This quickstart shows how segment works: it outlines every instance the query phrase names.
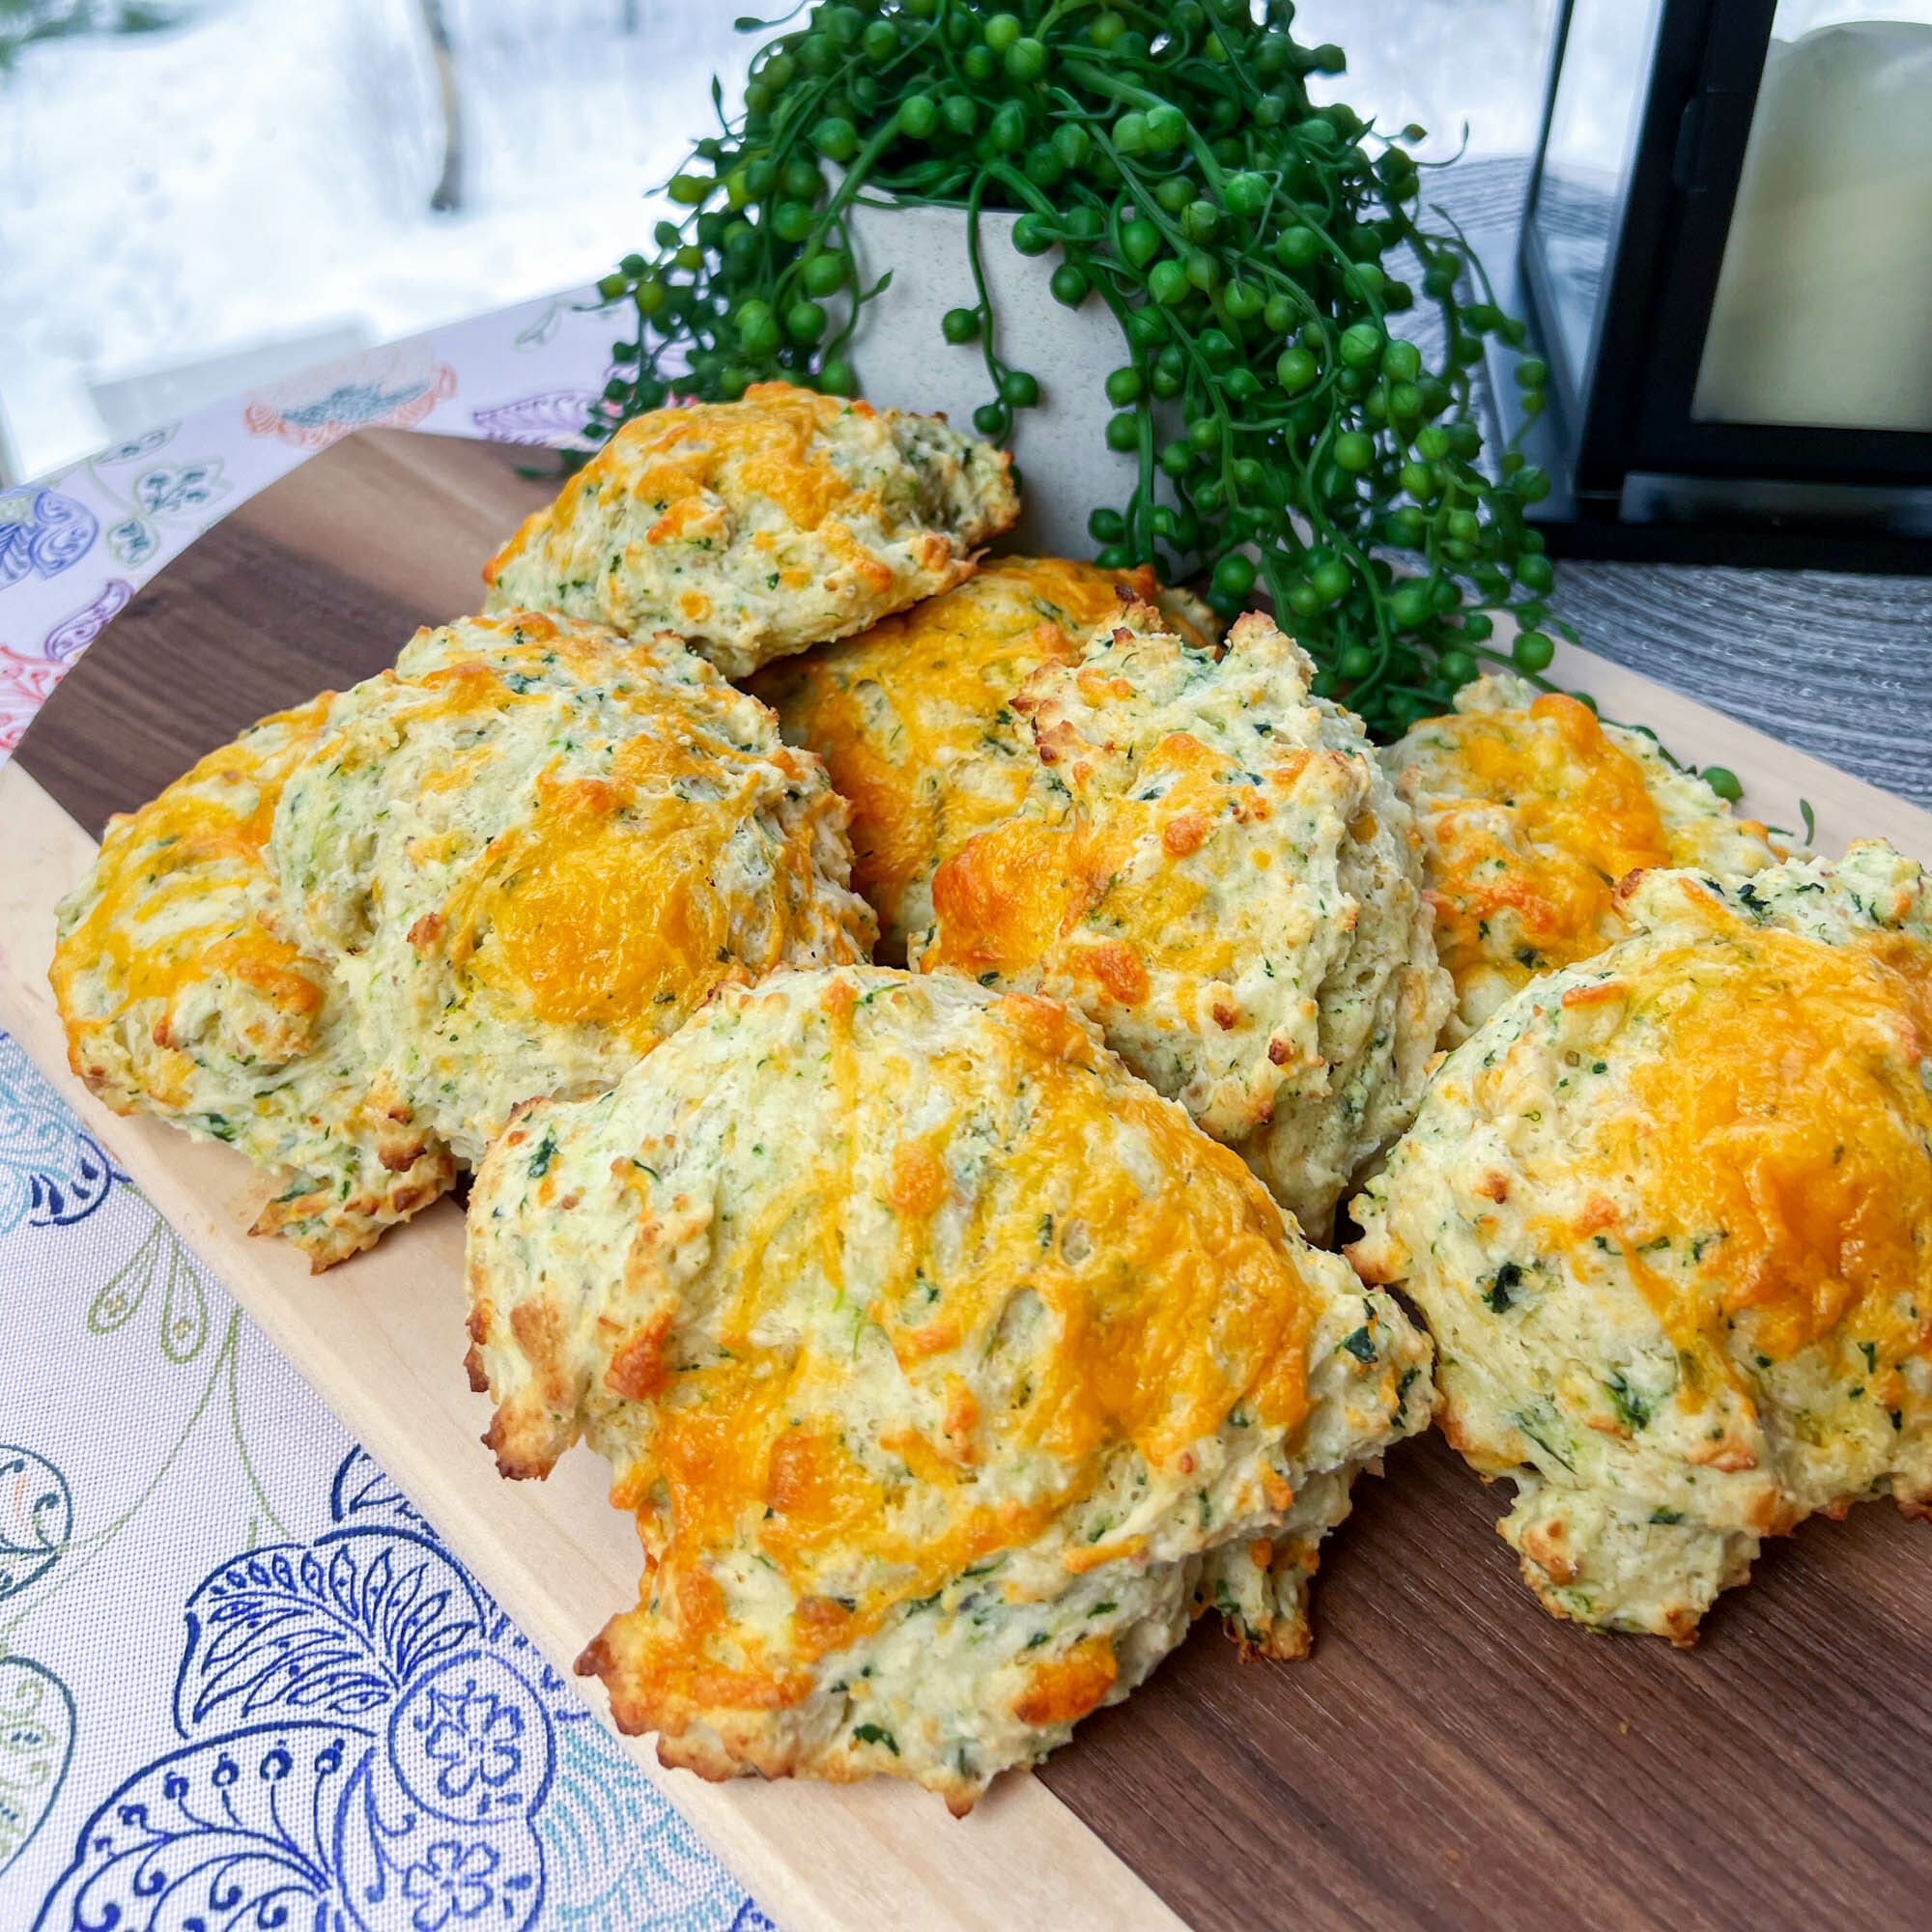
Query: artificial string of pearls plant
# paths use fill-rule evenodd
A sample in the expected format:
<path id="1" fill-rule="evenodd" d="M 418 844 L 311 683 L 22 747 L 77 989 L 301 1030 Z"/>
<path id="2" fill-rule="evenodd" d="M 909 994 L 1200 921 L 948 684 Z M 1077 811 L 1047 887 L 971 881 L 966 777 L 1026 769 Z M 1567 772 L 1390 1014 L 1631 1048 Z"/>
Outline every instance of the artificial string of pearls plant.
<path id="1" fill-rule="evenodd" d="M 1318 692 L 1343 697 L 1382 736 L 1441 709 L 1488 658 L 1540 678 L 1554 653 L 1545 603 L 1553 569 L 1523 512 L 1549 485 L 1513 447 L 1488 472 L 1470 385 L 1488 333 L 1521 344 L 1459 231 L 1424 222 L 1414 127 L 1387 139 L 1346 106 L 1311 104 L 1307 77 L 1344 71 L 1342 50 L 1294 40 L 1291 0 L 1269 0 L 1259 18 L 1244 0 L 1021 0 L 999 12 L 963 0 L 824 4 L 759 48 L 737 114 L 712 82 L 720 126 L 668 185 L 685 217 L 657 224 L 655 256 L 629 255 L 599 292 L 636 313 L 636 335 L 613 345 L 618 369 L 584 432 L 595 442 L 671 394 L 735 400 L 753 382 L 777 378 L 854 396 L 863 384 L 846 353 L 860 310 L 886 286 L 859 287 L 848 220 L 858 199 L 962 208 L 979 303 L 946 314 L 948 340 L 981 344 L 990 389 L 974 426 L 1000 440 L 1041 396 L 1039 376 L 1006 363 L 980 267 L 980 211 L 1018 210 L 1011 244 L 1030 256 L 1059 251 L 1050 289 L 1067 306 L 1103 301 L 1121 327 L 1123 360 L 1106 379 L 1109 446 L 1138 457 L 1138 481 L 1124 505 L 1095 509 L 1089 525 L 1103 565 L 1152 562 L 1165 577 L 1205 558 L 1210 603 L 1233 616 L 1261 582 L 1319 666 Z M 1409 264 L 1442 321 L 1435 362 L 1398 326 L 1418 298 L 1395 265 Z M 1516 368 L 1528 416 L 1542 408 L 1543 365 L 1525 358 Z M 1507 656 L 1493 647 L 1494 615 L 1507 610 L 1520 628 Z"/>

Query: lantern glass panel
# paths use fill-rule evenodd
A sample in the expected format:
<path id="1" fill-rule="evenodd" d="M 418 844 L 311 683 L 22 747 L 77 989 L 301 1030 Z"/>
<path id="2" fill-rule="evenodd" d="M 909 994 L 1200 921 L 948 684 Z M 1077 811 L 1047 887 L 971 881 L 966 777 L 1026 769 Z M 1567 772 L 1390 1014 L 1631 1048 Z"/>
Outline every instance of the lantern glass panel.
<path id="1" fill-rule="evenodd" d="M 1556 333 L 1561 359 L 1579 388 L 1588 386 L 1598 340 L 1601 299 L 1640 123 L 1662 8 L 1662 0 L 1574 0 L 1530 222 L 1548 278 L 1548 326 Z"/>
<path id="2" fill-rule="evenodd" d="M 1932 431 L 1932 357 L 1926 354 L 1928 317 L 1932 317 L 1932 0 L 1779 0 L 1762 76 L 1692 404 L 1692 415 L 1702 421 L 1867 430 Z"/>

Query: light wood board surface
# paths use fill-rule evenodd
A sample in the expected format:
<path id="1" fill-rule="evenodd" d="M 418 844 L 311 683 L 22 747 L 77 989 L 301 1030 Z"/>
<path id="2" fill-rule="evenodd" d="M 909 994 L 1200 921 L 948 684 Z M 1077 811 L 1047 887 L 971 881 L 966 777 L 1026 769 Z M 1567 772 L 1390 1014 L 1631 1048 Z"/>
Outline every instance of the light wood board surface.
<path id="1" fill-rule="evenodd" d="M 707 1840 L 795 1932 L 834 1926 L 1213 1926 L 1782 1927 L 1921 1922 L 1932 1888 L 1932 1536 L 1874 1506 L 1773 1548 L 1750 1588 L 1722 1600 L 1696 1653 L 1557 1626 L 1531 1600 L 1491 1525 L 1499 1506 L 1434 1436 L 1391 1457 L 1387 1481 L 1365 1483 L 1316 1588 L 1316 1654 L 1297 1665 L 1243 1665 L 1206 1624 L 1129 1703 L 1092 1719 L 1037 1777 L 1010 1778 L 963 1825 L 907 1787 L 727 1786 L 654 1773 Z M 580 1451 L 545 1485 L 501 1485 L 477 1439 L 489 1411 L 462 1376 L 460 1216 L 447 1205 L 319 1280 L 291 1250 L 242 1235 L 267 1188 L 230 1151 L 106 1114 L 71 1080 L 45 980 L 54 898 L 84 866 L 105 811 L 132 807 L 255 716 L 388 664 L 413 625 L 473 607 L 482 556 L 545 487 L 491 446 L 373 432 L 339 444 L 216 526 L 137 598 L 61 687 L 0 781 L 0 1016 L 120 1160 L 559 1668 L 637 1585 L 634 1531 L 603 1499 L 603 1464 Z M 1808 798 L 1824 848 L 1877 835 L 1932 858 L 1932 816 L 1617 668 L 1572 651 L 1556 670 L 1615 717 L 1650 724 L 1680 757 L 1738 770 L 1756 814 L 1791 828 Z"/>

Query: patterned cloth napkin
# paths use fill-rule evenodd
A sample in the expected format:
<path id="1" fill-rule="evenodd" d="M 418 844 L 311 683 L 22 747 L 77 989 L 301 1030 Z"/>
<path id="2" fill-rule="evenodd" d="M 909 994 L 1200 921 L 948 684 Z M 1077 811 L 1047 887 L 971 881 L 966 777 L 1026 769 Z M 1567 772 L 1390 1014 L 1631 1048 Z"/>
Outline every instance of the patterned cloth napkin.
<path id="1" fill-rule="evenodd" d="M 0 1927 L 325 1927 L 388 1932 L 570 1927 L 749 1932 L 771 1924 L 374 1463 L 352 1439 L 80 1124 L 9 1035 L 0 1032 Z"/>

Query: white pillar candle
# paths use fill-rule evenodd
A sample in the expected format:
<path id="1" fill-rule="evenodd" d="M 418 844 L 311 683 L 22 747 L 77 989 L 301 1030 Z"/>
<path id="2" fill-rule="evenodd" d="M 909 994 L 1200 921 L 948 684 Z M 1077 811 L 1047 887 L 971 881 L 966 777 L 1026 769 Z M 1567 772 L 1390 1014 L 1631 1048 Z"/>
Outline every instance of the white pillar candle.
<path id="1" fill-rule="evenodd" d="M 1932 430 L 1932 24 L 1862 22 L 1823 28 L 1788 44 L 1774 39 L 1760 90 L 1693 404 L 1699 419 L 1871 429 Z"/>

